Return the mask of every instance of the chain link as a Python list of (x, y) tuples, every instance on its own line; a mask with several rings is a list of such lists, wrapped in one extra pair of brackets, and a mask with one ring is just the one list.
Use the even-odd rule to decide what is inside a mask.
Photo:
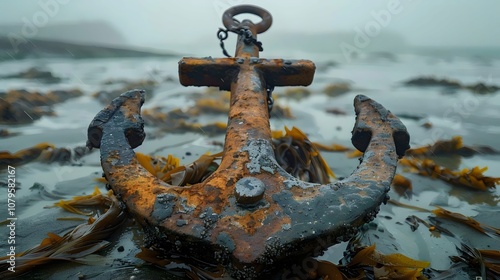
[(228, 37), (228, 32), (232, 32), (236, 34), (244, 36), (244, 42), (247, 44), (253, 44), (258, 47), (259, 51), (263, 51), (262, 42), (258, 41), (253, 37), (252, 33), (249, 29), (245, 28), (233, 29), (235, 30), (229, 29), (225, 29), (219, 28), (218, 32), (217, 33), (217, 37), (220, 41), (220, 46), (224, 55), (227, 57), (231, 57), (225, 48), (224, 42)]

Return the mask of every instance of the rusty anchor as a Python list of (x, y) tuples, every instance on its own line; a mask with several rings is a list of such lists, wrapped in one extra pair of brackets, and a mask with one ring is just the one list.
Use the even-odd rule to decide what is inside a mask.
[[(135, 90), (124, 93), (96, 116), (88, 128), (88, 146), (100, 148), (102, 167), (109, 185), (117, 196), (126, 203), (129, 211), (143, 226), (150, 240), (173, 254), (188, 256), (223, 264), (232, 276), (241, 279), (256, 278), (285, 260), (320, 253), (331, 245), (350, 239), (361, 225), (374, 218), (381, 204), (388, 200), (387, 194), (396, 169), (397, 161), (409, 147), (409, 135), (400, 120), (378, 103), (362, 95), (357, 96), (354, 101), (356, 121), (352, 134), (352, 144), (364, 153), (360, 165), (347, 179), (324, 185), (300, 181), (286, 172), (276, 161), (273, 150), (269, 120), (268, 89), (277, 86), (305, 86), (312, 83), (315, 67), (310, 60), (259, 59), (259, 45), (255, 43), (257, 34), (265, 31), (270, 27), (272, 18), (268, 12), (257, 7), (244, 5), (231, 8), (224, 13), (223, 22), (228, 29), (239, 31), (235, 58), (183, 58), (179, 63), (180, 82), (186, 86), (215, 86), (232, 91), (223, 155), (219, 168), (203, 182), (188, 186), (173, 186), (160, 181), (141, 166), (135, 156), (133, 149), (141, 144), (145, 137), (140, 109), (144, 101), (144, 91)], [(242, 13), (252, 13), (261, 17), (262, 21), (256, 24), (248, 20), (237, 22), (233, 16)]]

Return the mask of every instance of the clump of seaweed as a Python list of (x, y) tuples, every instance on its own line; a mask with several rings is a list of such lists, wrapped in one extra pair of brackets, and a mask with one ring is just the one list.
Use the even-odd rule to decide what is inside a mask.
[(285, 89), (285, 90), (283, 94), (284, 97), (297, 100), (300, 100), (311, 95), (311, 91), (308, 89), (304, 87), (293, 87)]
[[(113, 196), (111, 191), (106, 195), (102, 195), (97, 188), (92, 195), (76, 197), (70, 201), (61, 201), (56, 205), (74, 213), (90, 215), (75, 208), (86, 207), (90, 205), (106, 207), (107, 211), (101, 215), (96, 215), (89, 217), (86, 223), (81, 224), (62, 236), (57, 235), (49, 232), (47, 237), (38, 245), (33, 248), (21, 253), (16, 254), (16, 268), (14, 273), (7, 270), (8, 263), (2, 261), (0, 276), (5, 277), (12, 277), (21, 275), (31, 270), (35, 267), (57, 260), (62, 260), (76, 262), (89, 265), (102, 263), (103, 259), (94, 253), (107, 246), (109, 242), (105, 240), (110, 237), (122, 224), (126, 219), (126, 215), (123, 204)], [(1, 257), (0, 260), (7, 260), (8, 257)]]
[(43, 94), (39, 92), (30, 92), (26, 90), (11, 90), (5, 93), (0, 93), (0, 123), (11, 124), (19, 124), (30, 123), (44, 116), (53, 116), (56, 114), (52, 111), (51, 107), (55, 104), (63, 102), (71, 98), (82, 96), (83, 94), (80, 90), (77, 89), (73, 90), (60, 90), (48, 91), (47, 93)]
[(486, 167), (481, 168), (476, 166), (471, 169), (465, 168), (460, 171), (453, 171), (447, 168), (439, 166), (433, 161), (429, 159), (408, 158), (404, 158), (399, 161), (401, 165), (409, 167), (411, 171), (418, 173), (420, 175), (442, 180), (453, 185), (462, 186), (484, 191), (497, 187), (495, 186), (500, 183), (500, 178), (484, 176), (483, 174), (488, 168)]
[(466, 244), (462, 243), (460, 248), (457, 247), (457, 251), (461, 254), (458, 256), (450, 256), (450, 259), (455, 263), (462, 263), (473, 269), (479, 273), (483, 279), (500, 279), (500, 251), (494, 250), (483, 250), (470, 247)]
[(500, 87), (493, 85), (487, 85), (481, 82), (474, 84), (468, 85), (464, 85), (458, 81), (445, 78), (441, 79), (431, 76), (423, 76), (421, 77), (413, 78), (404, 82), (405, 85), (410, 86), (429, 87), (434, 86), (438, 86), (447, 88), (453, 90), (466, 89), (478, 94), (483, 94), (494, 93), (500, 89)]
[(0, 129), (0, 138), (9, 137), (14, 136), (19, 134), (20, 133), (14, 132), (12, 132), (7, 129)]
[(339, 96), (352, 90), (350, 84), (346, 83), (333, 83), (326, 86), (323, 91), (326, 95), (333, 97)]
[(273, 141), (276, 160), (289, 174), (304, 181), (312, 182), (325, 183), (330, 182), (329, 177), (335, 177), (334, 173), (329, 167), (325, 160), (323, 159), (315, 145), (311, 142), (303, 132), (296, 127), (292, 127), (291, 130), (285, 127), (285, 135), (281, 134), (275, 132)]
[(36, 80), (41, 82), (48, 83), (57, 83), (61, 81), (61, 78), (54, 76), (52, 72), (40, 69), (41, 68), (32, 67), (28, 69), (15, 74), (8, 75), (0, 77), (0, 78), (7, 79), (14, 79), (12, 78), (21, 79)]
[(222, 153), (211, 155), (207, 154), (203, 155), (192, 163), (187, 165), (180, 165), (180, 160), (170, 154), (167, 158), (161, 157), (153, 157), (138, 153), (137, 157), (142, 166), (146, 168), (150, 173), (162, 180), (172, 185), (181, 186), (198, 183), (201, 182), (218, 168), (218, 164), (214, 161), (221, 158)]

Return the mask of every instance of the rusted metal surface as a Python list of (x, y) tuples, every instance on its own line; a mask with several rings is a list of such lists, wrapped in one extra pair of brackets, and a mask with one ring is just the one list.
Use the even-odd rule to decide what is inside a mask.
[[(352, 141), (357, 148), (365, 152), (361, 163), (351, 176), (338, 182), (322, 185), (300, 181), (287, 173), (276, 161), (272, 147), (266, 89), (270, 85), (307, 85), (313, 80), (314, 64), (309, 61), (293, 61), (287, 64), (282, 60), (260, 60), (255, 45), (245, 43), (240, 35), (235, 59), (183, 59), (179, 65), (180, 81), (185, 85), (231, 87), (231, 104), (222, 161), (218, 169), (203, 182), (184, 187), (168, 185), (152, 175), (139, 164), (132, 150), (144, 141), (143, 122), (139, 112), (144, 99), (144, 91), (136, 90), (124, 93), (96, 117), (89, 127), (89, 146), (100, 147), (102, 166), (106, 177), (115, 194), (126, 203), (130, 213), (143, 225), (151, 242), (174, 253), (214, 261), (225, 265), (232, 276), (241, 279), (253, 279), (264, 273), (275, 264), (288, 259), (318, 253), (331, 245), (350, 239), (359, 226), (374, 218), (380, 205), (387, 200), (387, 192), (395, 172), (397, 161), (408, 148), (409, 137), (403, 124), (380, 104), (364, 96), (356, 96), (354, 105), (357, 116)], [(243, 21), (244, 25), (256, 36), (256, 28), (250, 21)], [(233, 13), (241, 12), (241, 7)]]

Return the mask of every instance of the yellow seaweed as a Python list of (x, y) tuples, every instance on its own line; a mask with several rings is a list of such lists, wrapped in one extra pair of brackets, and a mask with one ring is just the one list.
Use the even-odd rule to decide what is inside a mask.
[(460, 171), (453, 171), (445, 167), (442, 167), (438, 165), (433, 161), (429, 159), (403, 158), (399, 162), (401, 165), (409, 167), (410, 171), (418, 173), (420, 175), (439, 179), (454, 185), (463, 186), (484, 191), (491, 188), (495, 188), (500, 182), (500, 177), (492, 177), (484, 176), (483, 174), (487, 169), (487, 167), (481, 168), (477, 166), (471, 169), (465, 168)]

